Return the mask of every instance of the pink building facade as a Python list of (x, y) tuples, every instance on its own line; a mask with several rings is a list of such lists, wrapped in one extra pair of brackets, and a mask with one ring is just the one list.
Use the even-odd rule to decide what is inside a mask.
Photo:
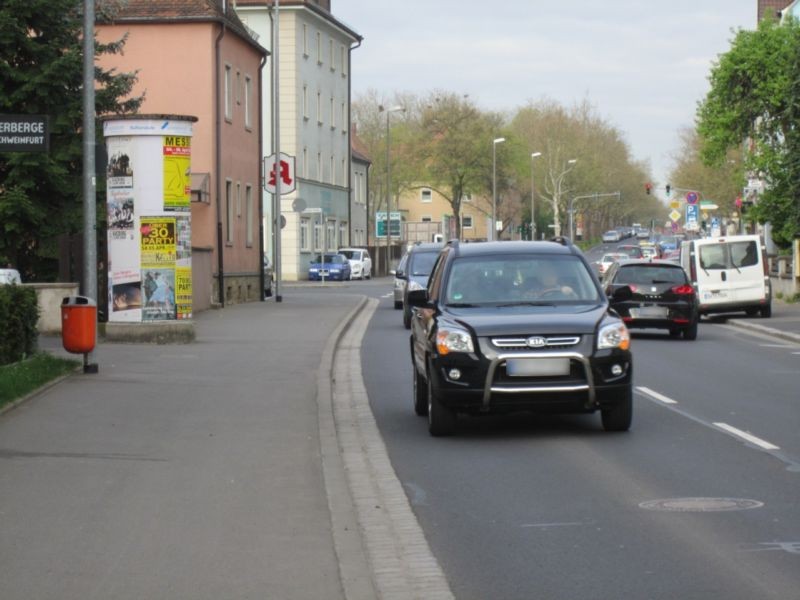
[(127, 36), (123, 54), (103, 56), (102, 66), (124, 72), (138, 71), (138, 81), (132, 95), (145, 94), (141, 113), (191, 115), (197, 117), (192, 144), (192, 205), (193, 288), (195, 312), (213, 305), (259, 300), (262, 296), (261, 185), (262, 130), (260, 93), (267, 54), (237, 17), (232, 8), (201, 0), (130, 0), (109, 20), (97, 23), (96, 34), (99, 41), (108, 42)]

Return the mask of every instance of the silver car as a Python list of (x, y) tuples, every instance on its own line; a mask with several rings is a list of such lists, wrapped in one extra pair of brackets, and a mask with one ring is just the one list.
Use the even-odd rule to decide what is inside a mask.
[(405, 272), (408, 256), (406, 253), (401, 259), (394, 273), (394, 284), (393, 288), (394, 300), (394, 308), (400, 311), (403, 307), (403, 302), (407, 281), (407, 277)]

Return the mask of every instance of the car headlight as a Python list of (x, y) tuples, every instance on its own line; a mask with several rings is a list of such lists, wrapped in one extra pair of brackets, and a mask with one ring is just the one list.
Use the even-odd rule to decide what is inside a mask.
[(628, 350), (630, 347), (630, 334), (626, 326), (621, 322), (615, 322), (601, 327), (598, 336), (598, 349), (607, 349), (618, 348), (622, 350)]
[(425, 289), (422, 285), (417, 282), (413, 280), (409, 280), (407, 288), (410, 291), (420, 290)]
[(318, 268), (311, 268), (310, 267), (309, 272), (314, 273), (318, 272)]
[(446, 355), (452, 352), (467, 353), (475, 352), (471, 336), (467, 331), (459, 329), (449, 328), (451, 329), (442, 329), (437, 332), (436, 337), (436, 343), (437, 349), (440, 355)]

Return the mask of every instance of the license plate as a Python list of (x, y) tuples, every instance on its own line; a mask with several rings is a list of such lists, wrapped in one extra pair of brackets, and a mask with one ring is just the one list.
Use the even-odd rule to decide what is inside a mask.
[(509, 359), (506, 363), (506, 371), (509, 376), (516, 377), (547, 376), (561, 376), (568, 375), (570, 371), (570, 364), (568, 358), (528, 358), (524, 359)]
[(630, 309), (630, 316), (633, 318), (666, 318), (668, 314), (668, 309), (663, 307), (644, 307), (636, 309)]
[(321, 275), (325, 276), (329, 275), (329, 272), (327, 270), (323, 270), (319, 272), (320, 274)]

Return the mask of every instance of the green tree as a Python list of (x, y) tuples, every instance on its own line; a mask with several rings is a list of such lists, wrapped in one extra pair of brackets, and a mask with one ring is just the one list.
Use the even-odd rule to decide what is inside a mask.
[[(52, 275), (52, 266), (57, 255), (55, 240), (59, 234), (79, 232), (81, 219), (82, 128), (82, 3), (75, 0), (4, 0), (0, 7), (0, 113), (49, 114), (51, 132), (49, 153), (0, 153), (0, 259), (15, 264), (30, 279), (44, 279)], [(142, 101), (141, 97), (122, 99), (129, 95), (136, 78), (136, 73), (123, 73), (95, 68), (97, 114), (135, 112)], [(120, 53), (124, 44), (123, 39), (109, 44), (95, 44), (96, 55)]]
[(798, 100), (797, 64), (800, 53), (800, 27), (793, 19), (784, 24), (765, 19), (755, 31), (738, 31), (728, 52), (722, 55), (713, 67), (710, 76), (711, 90), (698, 108), (697, 129), (702, 141), (701, 156), (708, 165), (721, 165), (726, 159), (730, 150), (748, 143), (745, 159), (746, 171), (764, 178), (768, 188), (754, 211), (761, 220), (772, 222), (775, 242), (786, 244), (799, 228), (797, 198), (787, 195), (790, 189), (787, 170), (792, 163), (792, 141), (798, 126), (796, 104)]

